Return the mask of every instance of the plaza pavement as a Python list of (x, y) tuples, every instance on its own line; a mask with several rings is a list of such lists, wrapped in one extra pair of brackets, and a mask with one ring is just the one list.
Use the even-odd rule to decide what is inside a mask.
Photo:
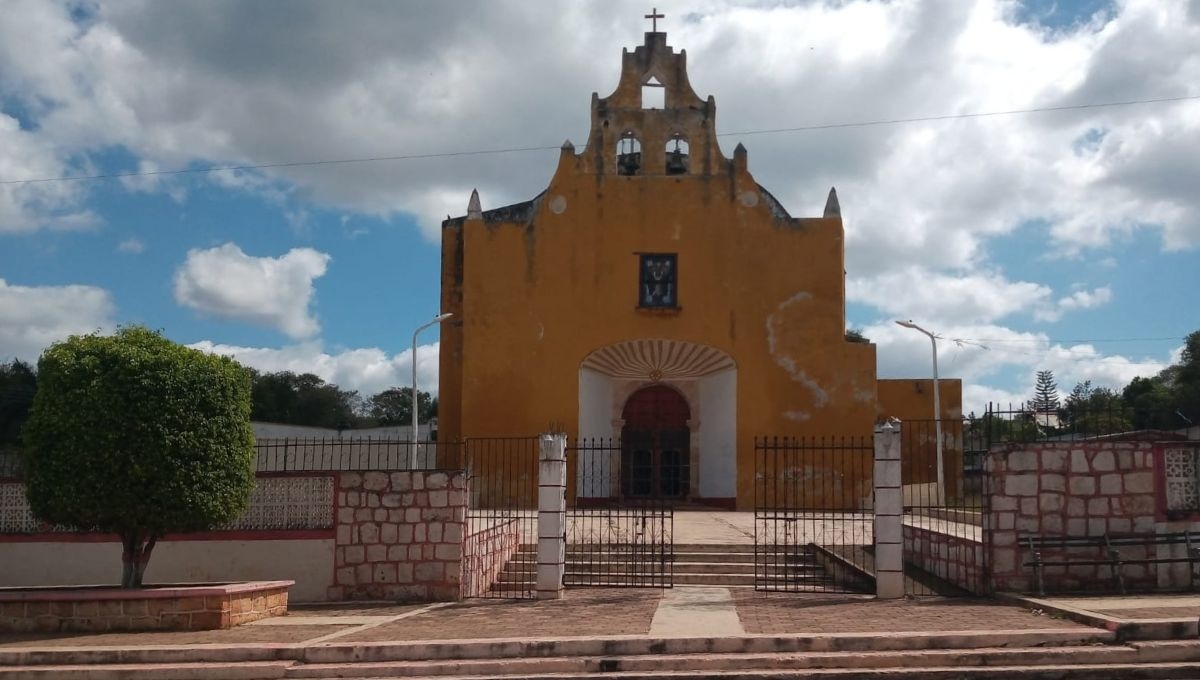
[[(1200, 614), (1200, 597), (1189, 595), (1106, 598), (1058, 598), (1017, 601), (935, 597), (883, 601), (866, 596), (806, 594), (760, 593), (747, 589), (677, 587), (673, 589), (569, 589), (562, 600), (471, 600), (455, 603), (401, 605), (376, 603), (292, 606), (287, 617), (267, 619), (228, 630), (188, 632), (0, 634), (0, 649), (161, 645), (377, 643), (395, 641), (513, 639), (602, 636), (713, 637), (748, 635), (907, 633), (1059, 630), (1105, 628), (1104, 620), (1131, 622), (1189, 618), (1193, 625), (1190, 637), (1196, 637), (1195, 624)], [(1084, 609), (1104, 618), (1083, 624), (1054, 607), (1056, 600), (1064, 607)]]
[[(376, 672), (392, 673), (396, 664), (443, 658), (476, 658), (478, 664), (511, 664), (533, 649), (561, 656), (541, 670), (602, 664), (613, 654), (658, 655), (660, 664), (732, 664), (823, 664), (823, 653), (843, 663), (862, 663), (861, 654), (879, 654), (878, 663), (891, 663), (889, 654), (914, 655), (903, 663), (932, 663), (921, 654), (938, 656), (951, 674), (955, 665), (983, 666), (1041, 658), (1048, 674), (1011, 677), (1132, 677), (1139, 663), (1186, 661), (1186, 668), (1158, 666), (1154, 677), (1200, 677), (1200, 595), (1035, 598), (1008, 594), (995, 599), (926, 597), (884, 601), (861, 595), (762, 593), (746, 588), (676, 586), (671, 589), (567, 589), (562, 599), (549, 601), (486, 599), (430, 604), (365, 603), (293, 604), (286, 617), (266, 619), (229, 630), (186, 632), (0, 634), (0, 679), (41, 680), (69, 667), (79, 670), (72, 678), (93, 680), (135, 671), (103, 664), (142, 663), (135, 678), (156, 677), (152, 661), (180, 664), (181, 678), (229, 678), (234, 671), (254, 674), (323, 672), (319, 663), (330, 664), (330, 674), (356, 671), (370, 657), (383, 664)], [(673, 528), (675, 544), (753, 545), (754, 513), (677, 512)], [(825, 537), (844, 534), (847, 545), (869, 542), (870, 525), (866, 515), (834, 518), (806, 517), (794, 525), (797, 531)], [(1061, 674), (1061, 664), (1083, 664), (1096, 663), (1133, 664), (1082, 675)], [(721, 661), (698, 652), (734, 655)], [(318, 665), (298, 670), (296, 663)]]

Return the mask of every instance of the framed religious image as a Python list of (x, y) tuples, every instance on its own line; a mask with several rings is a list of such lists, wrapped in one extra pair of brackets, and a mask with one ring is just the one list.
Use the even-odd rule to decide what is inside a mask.
[(677, 254), (647, 253), (640, 253), (638, 306), (642, 308), (678, 308), (678, 287)]

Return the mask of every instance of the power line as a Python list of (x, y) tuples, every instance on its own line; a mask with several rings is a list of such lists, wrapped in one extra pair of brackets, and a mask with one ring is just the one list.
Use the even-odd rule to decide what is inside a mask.
[[(562, 148), (556, 145), (427, 153), (270, 163), (264, 163), (112, 173), (13, 180), (0, 180), (0, 185), (118, 179), (122, 178), (178, 175), (216, 172), (317, 166), (489, 155), (555, 150)], [(823, 124), (719, 133), (718, 137), (776, 134), (837, 129), (870, 127), (953, 120), (1116, 107), (1200, 100), (1200, 95), (1182, 96), (1007, 110), (1003, 111), (981, 112)]]
[(1000, 344), (1040, 344), (1045, 343), (1054, 344), (1087, 343), (1114, 343), (1137, 342), (1148, 342), (1184, 340), (1185, 336), (1178, 336), (1129, 338), (1104, 338), (1082, 339), (1061, 339), (1051, 338), (1041, 339), (1031, 338), (1027, 339), (1011, 338), (962, 338), (962, 340)]
[(787, 128), (745, 131), (726, 133), (717, 136), (734, 135), (749, 135), (832, 129), (889, 125), (1001, 116), (1125, 106), (1144, 104), (1177, 102), (1200, 99), (1200, 95), (1187, 95), (1185, 96), (1108, 102), (1008, 110), (1003, 111), (950, 114), (935, 116), (890, 119), (845, 123), (835, 123)]

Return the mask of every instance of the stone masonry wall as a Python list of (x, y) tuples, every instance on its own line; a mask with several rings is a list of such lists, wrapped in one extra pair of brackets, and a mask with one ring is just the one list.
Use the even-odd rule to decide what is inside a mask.
[(915, 565), (921, 569), (974, 594), (985, 594), (983, 575), (983, 555), (984, 547), (981, 541), (974, 538), (956, 535), (948, 530), (941, 531), (905, 524), (903, 530), (905, 562)]
[(512, 519), (470, 534), (464, 544), (464, 553), (462, 583), (463, 597), (482, 597), (490, 590), (508, 562), (518, 550), (520, 543), (520, 529), (518, 520)]
[[(1156, 488), (1153, 444), (1142, 442), (1054, 442), (1026, 444), (1022, 447), (989, 452), (985, 464), (991, 476), (993, 493), (984, 526), (991, 531), (991, 569), (995, 591), (1034, 591), (1035, 585), (1033, 569), (1022, 565), (1032, 559), (1029, 549), (1019, 544), (1020, 536), (1096, 536), (1124, 534), (1153, 534), (1156, 530)], [(1046, 567), (1046, 587), (1048, 591), (1111, 590), (1111, 577), (1107, 566)], [(1130, 565), (1123, 572), (1130, 588), (1154, 587), (1157, 577), (1142, 565)], [(1122, 550), (1122, 555), (1137, 559), (1146, 556), (1131, 548)], [(1043, 551), (1043, 560), (1062, 556), (1054, 551)]]
[(343, 472), (338, 478), (335, 563), (335, 583), (330, 589), (328, 600), (380, 599), (418, 601), (451, 601), (460, 599), (463, 545), (467, 505), (466, 477), (463, 471), (405, 471), (401, 472)]

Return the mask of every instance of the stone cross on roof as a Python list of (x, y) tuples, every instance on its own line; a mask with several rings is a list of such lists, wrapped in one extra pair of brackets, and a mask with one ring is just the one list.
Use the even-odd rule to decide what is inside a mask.
[(657, 13), (657, 7), (652, 8), (652, 13), (648, 15), (644, 15), (644, 18), (651, 19), (652, 21), (652, 32), (657, 32), (657, 19), (661, 18), (665, 18), (665, 15)]

